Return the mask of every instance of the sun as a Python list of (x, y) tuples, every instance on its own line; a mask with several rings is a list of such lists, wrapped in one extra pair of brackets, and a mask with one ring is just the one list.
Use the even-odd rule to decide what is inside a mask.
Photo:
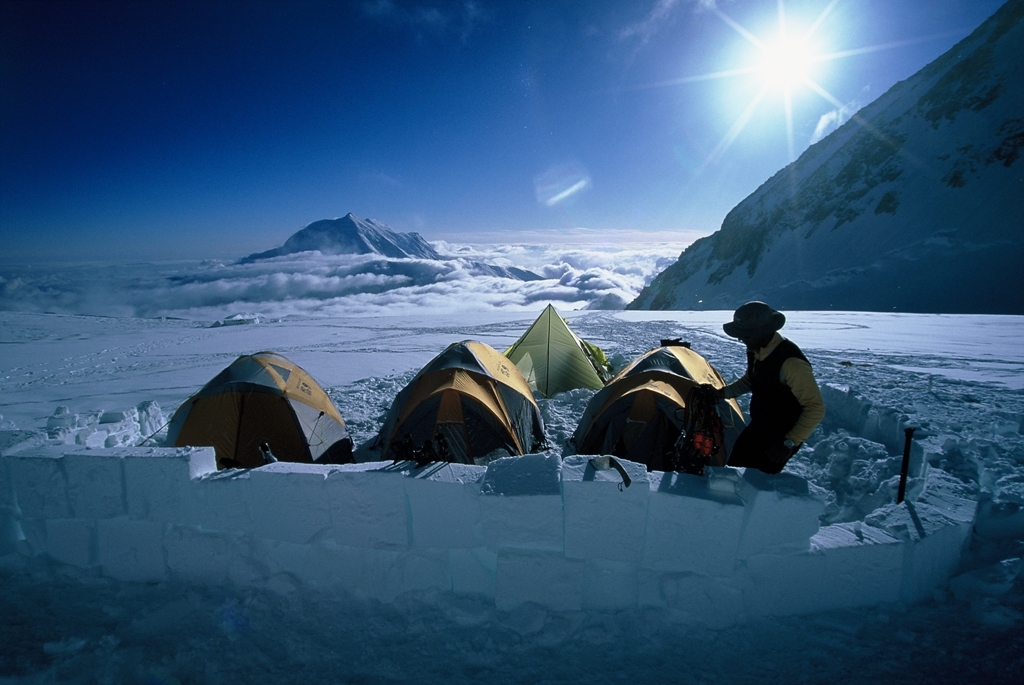
[(805, 85), (811, 76), (811, 68), (816, 60), (816, 56), (807, 43), (780, 39), (773, 43), (764, 44), (760, 51), (760, 60), (756, 67), (764, 83), (769, 87), (786, 92), (791, 92), (798, 87)]
[(795, 158), (793, 123), (793, 101), (798, 94), (810, 90), (836, 107), (843, 108), (842, 104), (815, 80), (818, 65), (843, 57), (873, 51), (880, 48), (864, 48), (839, 52), (827, 52), (823, 50), (817, 35), (820, 28), (840, 0), (831, 0), (810, 24), (798, 27), (801, 22), (789, 22), (784, 0), (777, 0), (777, 28), (773, 39), (757, 35), (726, 14), (714, 4), (709, 5), (710, 10), (735, 31), (754, 49), (747, 63), (732, 69), (674, 80), (678, 84), (705, 80), (752, 76), (757, 79), (758, 89), (752, 99), (705, 161), (702, 167), (712, 162), (728, 149), (745, 128), (768, 95), (774, 92), (779, 95), (785, 114), (787, 143), (790, 161)]
[[(806, 91), (814, 93), (840, 111), (848, 108), (818, 82), (820, 67), (835, 60), (894, 48), (928, 39), (917, 38), (877, 45), (834, 51), (827, 50), (818, 33), (824, 22), (841, 0), (831, 0), (809, 25), (798, 26), (801, 22), (789, 22), (784, 0), (776, 0), (778, 21), (774, 39), (765, 38), (754, 33), (726, 14), (712, 1), (701, 5), (714, 14), (743, 38), (752, 50), (744, 63), (734, 68), (643, 85), (639, 88), (672, 86), (712, 80), (753, 77), (756, 81), (756, 92), (726, 133), (700, 166), (701, 170), (718, 159), (739, 136), (771, 93), (778, 94), (785, 114), (786, 136), (790, 162), (794, 161), (796, 150), (793, 126), (793, 104), (795, 99)], [(854, 114), (860, 125), (883, 139), (882, 134)]]

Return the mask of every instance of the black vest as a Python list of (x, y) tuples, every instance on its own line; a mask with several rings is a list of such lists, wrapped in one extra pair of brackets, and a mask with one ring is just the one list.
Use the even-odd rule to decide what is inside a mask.
[(764, 361), (757, 361), (753, 351), (748, 350), (748, 376), (752, 391), (750, 406), (751, 422), (757, 421), (762, 427), (780, 435), (784, 435), (791, 430), (804, 410), (789, 387), (780, 380), (781, 367), (786, 360), (795, 357), (807, 361), (800, 349), (792, 342), (784, 339)]

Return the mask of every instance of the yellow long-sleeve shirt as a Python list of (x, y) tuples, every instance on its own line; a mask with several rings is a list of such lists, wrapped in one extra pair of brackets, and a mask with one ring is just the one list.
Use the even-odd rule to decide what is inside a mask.
[[(800, 358), (792, 357), (783, 362), (780, 371), (780, 381), (790, 388), (803, 410), (795, 424), (785, 437), (798, 445), (804, 443), (825, 416), (826, 408), (810, 364)], [(724, 397), (730, 399), (751, 392), (748, 375), (744, 374), (741, 378), (724, 388)], [(759, 361), (764, 361), (784, 339), (777, 331), (768, 345), (756, 351), (755, 358)]]

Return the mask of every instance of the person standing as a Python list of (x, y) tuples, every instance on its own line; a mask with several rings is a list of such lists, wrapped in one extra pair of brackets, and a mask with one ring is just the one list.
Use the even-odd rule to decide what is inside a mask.
[(777, 333), (785, 324), (785, 316), (762, 301), (751, 301), (735, 310), (732, 321), (722, 325), (726, 334), (743, 342), (747, 349), (747, 372), (738, 380), (724, 388), (720, 393), (726, 400), (752, 392), (749, 409), (750, 421), (737, 439), (728, 458), (728, 466), (755, 468), (767, 473), (779, 473), (824, 418), (825, 406), (811, 366), (797, 345)]

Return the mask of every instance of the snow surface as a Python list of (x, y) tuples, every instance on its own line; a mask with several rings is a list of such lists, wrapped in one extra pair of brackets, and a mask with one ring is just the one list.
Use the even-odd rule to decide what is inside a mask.
[[(785, 617), (764, 616), (725, 628), (668, 607), (559, 609), (532, 601), (510, 606), (429, 589), (388, 600), (212, 582), (118, 580), (50, 559), (12, 554), (2, 557), (4, 634), (0, 651), (0, 676), (23, 681), (125, 682), (297, 682), (500, 681), (748, 680), (861, 682), (872, 680), (1015, 682), (1023, 657), (1024, 589), (1018, 576), (1024, 528), (1024, 358), (1022, 317), (910, 315), (792, 312), (785, 330), (810, 355), (831, 410), (823, 425), (787, 470), (823, 489), (825, 530), (854, 538), (878, 523), (914, 536), (915, 521), (890, 521), (904, 425), (918, 426), (915, 469), (925, 465), (980, 502), (971, 545), (952, 578), (922, 603), (884, 602), (874, 606)], [(44, 430), (69, 442), (117, 449), (156, 432), (158, 421), (239, 354), (273, 348), (311, 371), (339, 405), (358, 444), (371, 438), (392, 398), (420, 367), (453, 340), (474, 338), (501, 349), (515, 340), (536, 314), (491, 310), (468, 316), (364, 316), (353, 319), (294, 318), (211, 327), (213, 322), (0, 312), (4, 354), (0, 363), (3, 428)], [(600, 344), (620, 365), (667, 337), (683, 337), (731, 378), (742, 372), (743, 350), (721, 333), (724, 312), (632, 312), (571, 315), (574, 331)], [(579, 390), (540, 401), (554, 457), (571, 433), (592, 392)], [(923, 528), (942, 530), (943, 502), (919, 503)], [(806, 593), (798, 589), (777, 599), (783, 610), (796, 611)], [(565, 540), (568, 548), (594, 544), (586, 539)], [(614, 597), (615, 582), (599, 596)]]

